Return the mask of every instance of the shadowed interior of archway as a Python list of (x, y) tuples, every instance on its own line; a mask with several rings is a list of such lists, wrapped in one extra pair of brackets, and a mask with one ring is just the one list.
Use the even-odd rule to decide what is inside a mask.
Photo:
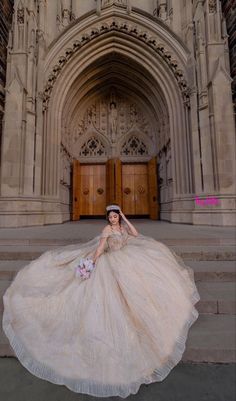
[[(170, 143), (168, 110), (164, 95), (148, 70), (127, 57), (112, 52), (92, 63), (80, 74), (75, 78), (66, 97), (63, 109), (62, 120), (61, 155), (61, 197), (64, 205), (71, 203), (71, 170), (72, 160), (76, 159), (83, 163), (103, 163), (112, 158), (118, 158), (125, 162), (144, 162), (161, 153), (162, 149)], [(112, 114), (111, 105), (114, 104), (116, 115), (111, 123)]]

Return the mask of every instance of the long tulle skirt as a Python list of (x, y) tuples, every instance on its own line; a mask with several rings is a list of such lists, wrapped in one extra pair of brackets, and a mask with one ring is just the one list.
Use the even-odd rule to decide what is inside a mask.
[(96, 268), (89, 279), (84, 280), (75, 276), (75, 267), (81, 257), (91, 257), (98, 244), (99, 236), (84, 244), (71, 245), (47, 252), (18, 272), (14, 280), (4, 295), (3, 328), (16, 355), (23, 366), (36, 376), (57, 384), (63, 384), (73, 391), (102, 397), (115, 396), (126, 397), (137, 392), (141, 384), (162, 381), (180, 360), (184, 351), (189, 328), (198, 319), (198, 312), (194, 306), (200, 299), (195, 283), (192, 269), (184, 264), (183, 260), (165, 245), (147, 236), (141, 236), (128, 238), (128, 243), (119, 250), (104, 252), (98, 260)]

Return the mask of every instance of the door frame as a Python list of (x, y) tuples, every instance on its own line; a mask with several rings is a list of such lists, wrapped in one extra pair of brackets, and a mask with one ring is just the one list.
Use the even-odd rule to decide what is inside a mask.
[(148, 183), (149, 205), (149, 218), (153, 220), (158, 220), (160, 214), (157, 178), (158, 180), (157, 171), (157, 157), (154, 157), (147, 162), (138, 161), (134, 162), (122, 161), (118, 158), (109, 159), (107, 162), (97, 162), (91, 163), (81, 162), (77, 159), (73, 159), (72, 172), (72, 211), (71, 216), (73, 221), (79, 220), (81, 216), (80, 213), (80, 203), (79, 199), (81, 183), (81, 176), (80, 171), (81, 165), (106, 165), (106, 203), (109, 204), (116, 203), (123, 207), (122, 184), (122, 164), (146, 164), (148, 168)]

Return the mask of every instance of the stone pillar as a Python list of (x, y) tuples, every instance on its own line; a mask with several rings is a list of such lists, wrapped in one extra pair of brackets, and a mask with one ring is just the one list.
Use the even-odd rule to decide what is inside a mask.
[(197, 100), (197, 104), (199, 120), (198, 122), (199, 126), (199, 136), (201, 152), (201, 156), (202, 176), (203, 180), (202, 187), (202, 192), (211, 193), (214, 189), (214, 173), (212, 155), (212, 144), (209, 126), (208, 94), (207, 83), (208, 79), (207, 74), (207, 39), (204, 22), (205, 14), (203, 3), (199, 2), (195, 11), (195, 17), (194, 21), (195, 25), (195, 43), (194, 43), (196, 63), (196, 76), (197, 92), (198, 96)]
[[(6, 79), (7, 57), (7, 44), (12, 44), (12, 33), (10, 29), (12, 20), (13, 6), (13, 0), (8, 0), (0, 3), (0, 34), (1, 38), (0, 45), (0, 61), (1, 65), (0, 86), (0, 155), (1, 153), (2, 131), (3, 120), (4, 116), (5, 98), (5, 87)], [(0, 158), (0, 166), (1, 164), (1, 156)]]
[(194, 11), (195, 37), (195, 51), (196, 69), (198, 124), (198, 128), (201, 163), (202, 187), (202, 191), (197, 192), (200, 189), (196, 187), (196, 195), (201, 195), (204, 199), (213, 193), (217, 199), (217, 204), (207, 208), (211, 210), (200, 210), (203, 208), (195, 204), (196, 213), (193, 218), (193, 223), (206, 224), (205, 222), (222, 225), (232, 225), (236, 223), (235, 218), (235, 187), (236, 183), (235, 170), (235, 131), (231, 92), (231, 80), (229, 73), (227, 55), (227, 43), (221, 9), (221, 4), (219, 0), (209, 0), (205, 2), (198, 2)]
[(235, 130), (233, 118), (233, 112), (231, 92), (231, 79), (228, 73), (228, 64), (225, 63), (225, 35), (223, 30), (222, 21), (221, 5), (219, 1), (208, 0), (208, 9), (206, 15), (207, 49), (208, 86), (209, 106), (209, 111), (211, 134), (214, 173), (216, 177), (215, 189), (223, 193), (234, 193), (236, 181), (235, 178)]
[(232, 6), (232, 0), (222, 0), (221, 2), (222, 6), (222, 10), (224, 14), (225, 19), (222, 20), (223, 28), (223, 35), (225, 39), (226, 44), (228, 45), (225, 50), (227, 54), (229, 53), (230, 66), (229, 64), (231, 76), (233, 80), (232, 85), (232, 92), (234, 108), (235, 123), (236, 121), (236, 48), (235, 37), (236, 15), (236, 8)]
[(35, 114), (35, 56), (34, 51), (36, 39), (35, 40), (36, 22), (36, 10), (32, 8), (32, 2), (29, 3), (30, 8), (26, 9), (23, 1), (16, 2), (13, 24), (13, 40), (9, 43), (8, 56), (8, 69), (6, 87), (6, 101), (5, 116), (2, 164), (2, 171), (1, 194), (6, 196), (28, 194), (32, 195), (33, 190), (34, 150)]

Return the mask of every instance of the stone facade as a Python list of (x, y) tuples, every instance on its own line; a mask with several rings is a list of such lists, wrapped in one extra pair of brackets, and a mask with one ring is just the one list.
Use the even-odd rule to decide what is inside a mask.
[(48, 2), (44, 0), (14, 0), (14, 14), (8, 45), (5, 116), (2, 147), (0, 213), (1, 227), (58, 223), (70, 219), (71, 205), (71, 166), (73, 157), (83, 163), (105, 162), (111, 158), (119, 158), (124, 162), (146, 162), (157, 155), (159, 183), (160, 218), (169, 221), (195, 224), (226, 225), (235, 225), (236, 200), (235, 195), (235, 130), (232, 101), (228, 43), (228, 39), (220, 0), (193, 1), (181, 0), (57, 0)]
[(6, 80), (6, 76), (7, 54), (7, 47), (9, 32), (11, 26), (13, 9), (14, 0), (3, 0), (0, 4), (0, 148), (1, 150), (2, 126), (4, 112), (5, 96), (5, 89), (4, 91)]
[(232, 85), (232, 92), (234, 107), (235, 119), (236, 121), (236, 2), (233, 0), (222, 0), (222, 10), (225, 17), (226, 22), (226, 26), (228, 35), (229, 51), (230, 64), (231, 76), (233, 80)]

